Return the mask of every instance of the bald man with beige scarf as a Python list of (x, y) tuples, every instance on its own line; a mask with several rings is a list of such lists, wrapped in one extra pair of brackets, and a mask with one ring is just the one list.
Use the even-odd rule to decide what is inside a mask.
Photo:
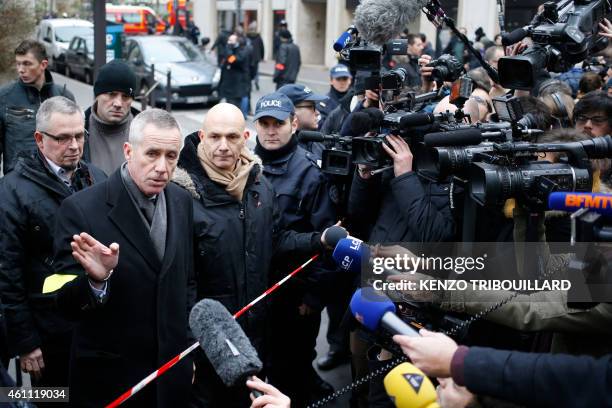
[[(198, 298), (213, 298), (221, 302), (232, 314), (265, 291), (271, 283), (269, 275), (272, 256), (290, 254), (313, 254), (326, 249), (325, 232), (299, 233), (278, 228), (279, 214), (274, 191), (269, 181), (263, 176), (261, 160), (246, 147), (246, 140), (250, 137), (241, 111), (233, 105), (223, 103), (215, 106), (208, 112), (201, 131), (187, 136), (173, 180), (191, 193), (194, 200), (195, 267), (198, 283)], [(193, 406), (206, 407), (241, 407), (250, 405), (247, 386), (240, 386), (230, 389), (224, 386), (203, 354), (196, 363), (197, 368), (193, 392)], [(262, 361), (266, 361), (266, 322), (268, 307), (265, 302), (260, 302), (238, 320), (257, 350)]]

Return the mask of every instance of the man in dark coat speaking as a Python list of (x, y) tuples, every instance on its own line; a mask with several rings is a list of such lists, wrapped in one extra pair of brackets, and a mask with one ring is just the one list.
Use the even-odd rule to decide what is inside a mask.
[[(57, 302), (60, 309), (78, 319), (73, 342), (70, 372), (70, 403), (80, 407), (97, 407), (106, 405), (190, 345), (192, 341), (188, 326), (188, 313), (195, 300), (195, 281), (193, 277), (192, 215), (193, 209), (191, 197), (181, 188), (169, 182), (176, 166), (182, 143), (182, 137), (176, 120), (164, 110), (150, 109), (136, 116), (131, 123), (129, 139), (123, 147), (126, 161), (108, 180), (65, 200), (59, 210), (56, 228), (56, 259), (54, 265), (57, 273), (72, 273), (80, 276), (59, 290)], [(150, 407), (185, 406), (190, 389), (193, 371), (191, 359), (186, 358), (161, 377), (128, 400), (127, 406)]]

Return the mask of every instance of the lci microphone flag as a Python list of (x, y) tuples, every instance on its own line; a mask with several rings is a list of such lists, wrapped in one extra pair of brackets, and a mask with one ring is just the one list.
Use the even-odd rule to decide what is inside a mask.
[(337, 265), (343, 270), (358, 273), (361, 271), (362, 260), (368, 262), (369, 256), (369, 247), (362, 241), (352, 237), (348, 237), (340, 240), (334, 250), (332, 256)]

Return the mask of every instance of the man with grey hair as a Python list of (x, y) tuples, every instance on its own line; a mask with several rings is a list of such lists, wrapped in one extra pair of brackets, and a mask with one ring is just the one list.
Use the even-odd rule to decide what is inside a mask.
[[(55, 242), (56, 253), (54, 267), (59, 272), (78, 275), (58, 292), (58, 309), (78, 319), (70, 363), (70, 400), (76, 406), (101, 406), (106, 405), (190, 345), (193, 341), (188, 330), (188, 314), (195, 301), (195, 282), (193, 274), (193, 207), (190, 195), (181, 188), (169, 182), (176, 167), (182, 142), (182, 136), (177, 122), (168, 112), (158, 109), (149, 109), (132, 119), (128, 140), (123, 147), (125, 162), (105, 181), (64, 201), (58, 212)], [(192, 362), (187, 357), (171, 369), (173, 374), (164, 376), (131, 398), (135, 406), (151, 407), (186, 406), (192, 379)]]
[(5, 308), (8, 331), (9, 352), (11, 356), (20, 356), (21, 369), (31, 375), (33, 386), (68, 386), (68, 362), (72, 330), (72, 325), (52, 311), (53, 297), (50, 293), (75, 276), (65, 275), (55, 275), (52, 267), (53, 225), (56, 213), (62, 201), (74, 193), (106, 178), (103, 172), (81, 161), (86, 134), (82, 110), (73, 101), (61, 96), (46, 99), (40, 106), (36, 115), (36, 130), (33, 136), (38, 150), (18, 158), (14, 170), (0, 180), (0, 252), (3, 258), (0, 264), (0, 290)]

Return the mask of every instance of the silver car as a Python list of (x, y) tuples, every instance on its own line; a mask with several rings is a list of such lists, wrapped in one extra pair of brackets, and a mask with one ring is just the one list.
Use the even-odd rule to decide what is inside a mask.
[(153, 36), (142, 36), (128, 37), (125, 48), (127, 63), (132, 67), (138, 78), (138, 84), (137, 93), (142, 95), (148, 92), (151, 87), (158, 83), (152, 93), (154, 103), (162, 104), (166, 102), (167, 88), (167, 71), (171, 72), (171, 101), (178, 104), (215, 103), (220, 100), (217, 89), (220, 78), (220, 71), (214, 63), (190, 41), (184, 37), (151, 35)]

